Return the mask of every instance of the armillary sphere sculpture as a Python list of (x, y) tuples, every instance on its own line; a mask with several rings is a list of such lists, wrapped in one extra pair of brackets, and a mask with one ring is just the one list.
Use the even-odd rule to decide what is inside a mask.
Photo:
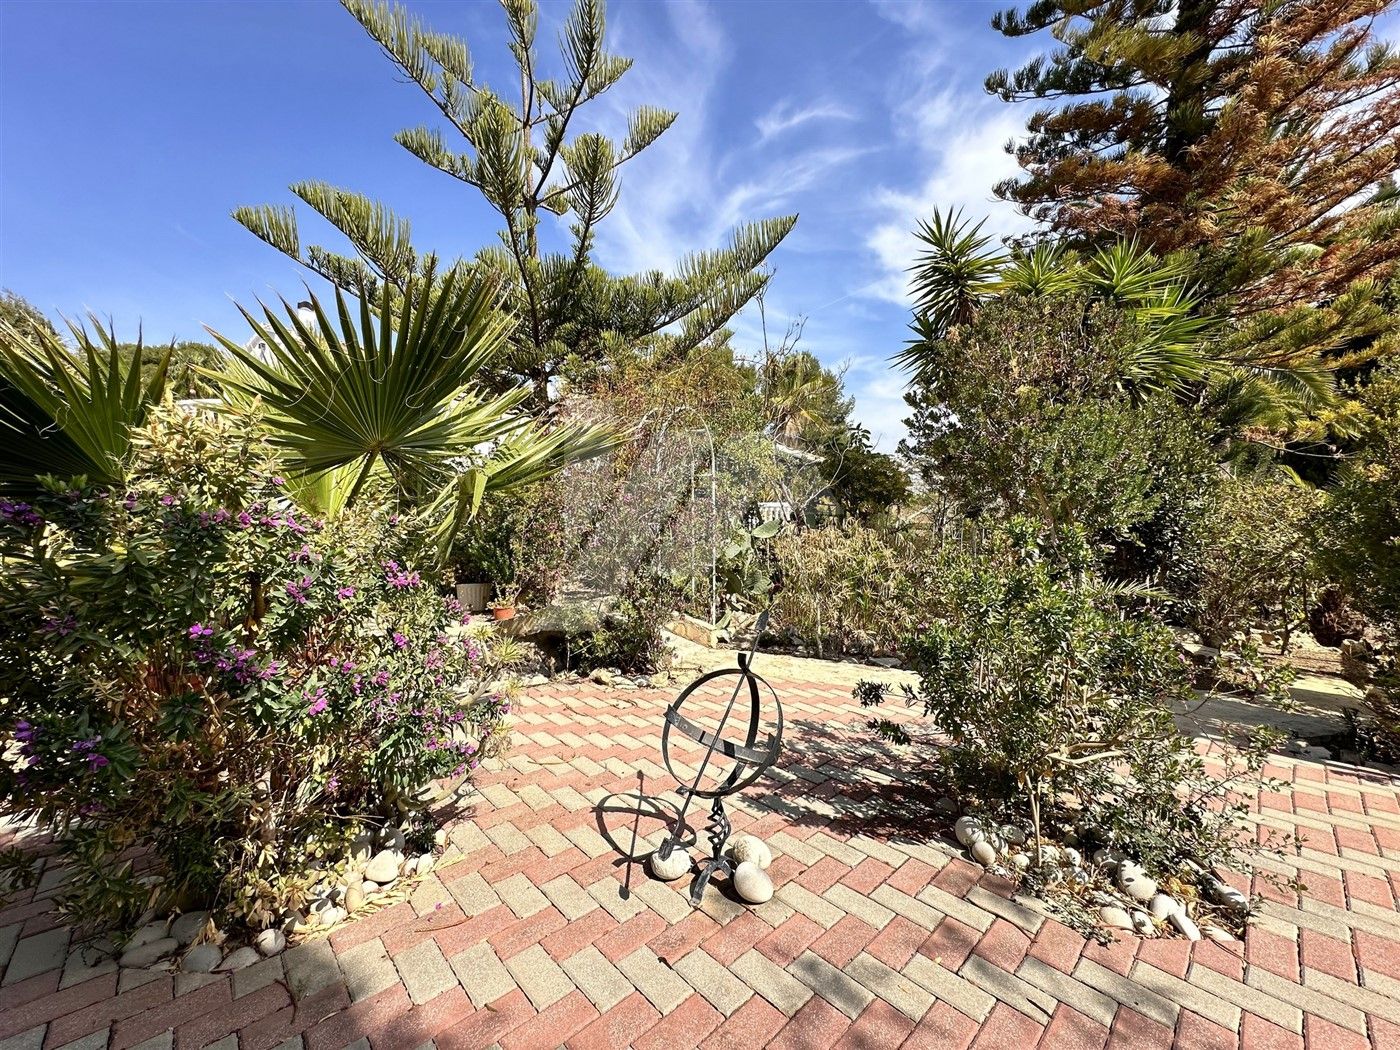
[[(696, 798), (712, 799), (708, 835), (712, 848), (711, 856), (700, 862), (700, 871), (692, 886), (691, 903), (698, 906), (708, 881), (716, 870), (733, 875), (732, 863), (721, 854), (732, 829), (722, 800), (751, 784), (777, 761), (782, 746), (783, 716), (780, 700), (770, 685), (752, 671), (753, 657), (769, 616), (765, 610), (757, 620), (753, 643), (747, 653), (738, 654), (738, 666), (706, 673), (689, 684), (666, 710), (661, 747), (665, 767), (681, 786), (677, 789), (684, 799), (672, 831), (656, 852), (663, 862), (680, 845), (689, 804)], [(687, 701), (710, 683), (721, 683), (720, 696), (732, 677), (733, 690), (712, 734), (681, 712)], [(673, 730), (706, 748), (693, 782), (687, 784), (672, 765), (671, 736)], [(748, 727), (741, 744), (724, 736), (740, 695), (746, 693), (749, 705)], [(733, 761), (733, 768), (712, 787), (702, 788), (703, 779), (717, 751)], [(770, 697), (775, 729), (760, 741), (759, 730), (764, 701)]]

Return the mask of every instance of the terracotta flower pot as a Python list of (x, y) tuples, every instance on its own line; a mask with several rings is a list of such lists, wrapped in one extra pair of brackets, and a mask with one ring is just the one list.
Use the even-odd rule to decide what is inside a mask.
[(506, 620), (514, 618), (516, 611), (515, 607), (497, 607), (490, 610), (495, 620)]

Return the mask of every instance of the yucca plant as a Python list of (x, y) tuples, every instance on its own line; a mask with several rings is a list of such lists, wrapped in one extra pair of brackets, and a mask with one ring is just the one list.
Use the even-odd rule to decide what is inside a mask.
[(616, 445), (617, 437), (604, 427), (561, 423), (545, 426), (520, 408), (531, 393), (525, 385), (499, 393), (486, 393), (477, 380), (507, 345), (511, 321), (499, 308), (495, 288), (456, 269), (439, 280), (414, 277), (401, 295), (381, 283), (377, 295), (361, 294), (356, 304), (338, 288), (333, 319), (312, 296), (315, 324), (309, 325), (283, 301), (285, 317), (265, 306), (262, 319), (241, 310), (254, 333), (268, 348), (267, 360), (222, 335), (211, 333), (231, 356), (231, 367), (215, 375), (225, 393), (227, 410), (253, 414), (283, 459), (293, 493), (327, 514), (354, 503), (373, 479), (388, 481), (399, 499), (413, 505), (437, 504), (443, 509), (443, 549), (454, 531), (475, 512), (484, 494), (536, 482), (571, 462), (601, 454)]
[(111, 327), (104, 330), (94, 316), (95, 336), (69, 321), (72, 348), (52, 332), (36, 328), (26, 333), (0, 322), (0, 489), (15, 496), (33, 493), (37, 476), (49, 474), (63, 478), (83, 476), (95, 484), (120, 483), (132, 428), (143, 425), (150, 407), (162, 399), (171, 348), (162, 351), (156, 368), (146, 380), (142, 378), (143, 347), (139, 338), (133, 353), (122, 351)]

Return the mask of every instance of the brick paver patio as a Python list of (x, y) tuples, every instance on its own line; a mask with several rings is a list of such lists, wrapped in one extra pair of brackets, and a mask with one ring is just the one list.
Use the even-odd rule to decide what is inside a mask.
[(483, 777), (481, 797), (452, 828), (447, 855), (410, 897), (229, 977), (84, 967), (50, 912), (51, 879), (0, 917), (0, 1050), (218, 1047), (223, 1050), (456, 1047), (860, 1047), (1299, 1047), (1400, 1047), (1400, 781), (1348, 765), (1280, 760), (1272, 772), (1294, 783), (1294, 792), (1264, 797), (1259, 821), (1304, 836), (1304, 848), (1288, 861), (1307, 883), (1300, 897), (1274, 890), (1244, 944), (1126, 939), (1106, 947), (1086, 941), (1031, 901), (1013, 900), (1007, 883), (960, 858), (917, 785), (917, 752), (874, 741), (846, 687), (778, 683), (790, 721), (782, 768), (749, 790), (730, 815), (773, 847), (774, 900), (751, 910), (710, 889), (700, 909), (690, 908), (685, 883), (661, 884), (620, 858), (607, 839), (659, 838), (661, 823), (628, 811), (639, 790), (673, 798), (674, 783), (658, 764), (660, 715), (671, 694), (576, 685), (537, 687), (516, 706), (516, 743), (505, 766)]

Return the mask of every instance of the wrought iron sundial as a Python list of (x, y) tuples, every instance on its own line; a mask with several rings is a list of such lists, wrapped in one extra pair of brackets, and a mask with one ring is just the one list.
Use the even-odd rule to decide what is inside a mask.
[[(777, 761), (782, 746), (783, 716), (781, 704), (772, 686), (751, 670), (758, 641), (769, 618), (766, 610), (757, 619), (753, 643), (747, 653), (738, 654), (738, 667), (709, 672), (692, 681), (666, 710), (661, 747), (664, 766), (679, 783), (678, 790), (684, 800), (671, 833), (657, 850), (657, 856), (664, 861), (680, 846), (688, 807), (695, 798), (712, 799), (708, 833), (712, 855), (700, 862), (700, 869), (691, 889), (691, 904), (699, 905), (705, 887), (716, 870), (732, 876), (733, 867), (722, 851), (732, 829), (722, 800), (750, 785)], [(700, 691), (718, 682), (720, 697), (733, 678), (733, 690), (712, 733), (681, 711), (688, 700), (694, 698), (698, 705)], [(672, 764), (671, 735), (674, 731), (706, 748), (692, 783), (687, 784)], [(724, 735), (741, 694), (749, 695), (749, 722), (742, 742), (726, 739)], [(733, 768), (712, 787), (702, 787), (703, 779), (716, 752), (732, 760)], [(759, 740), (765, 696), (763, 690), (771, 700), (775, 730)]]

